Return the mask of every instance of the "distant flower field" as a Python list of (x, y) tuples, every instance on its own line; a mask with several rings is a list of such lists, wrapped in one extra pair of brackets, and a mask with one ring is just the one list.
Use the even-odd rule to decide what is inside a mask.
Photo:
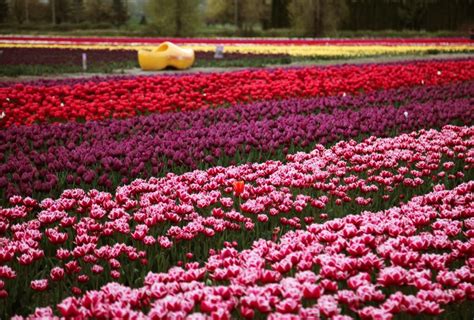
[(462, 38), (406, 39), (342, 39), (338, 40), (330, 39), (313, 40), (307, 39), (232, 39), (228, 38), (212, 39), (148, 38), (95, 38), (85, 37), (75, 38), (53, 37), (38, 37), (0, 36), (0, 48), (44, 48), (92, 50), (96, 49), (105, 50), (136, 50), (155, 46), (164, 41), (171, 41), (188, 48), (192, 48), (198, 52), (214, 52), (216, 45), (223, 45), (225, 54), (281, 54), (293, 56), (322, 57), (332, 58), (343, 57), (358, 57), (384, 55), (421, 54), (428, 53), (439, 53), (474, 52), (474, 46), (471, 40)]

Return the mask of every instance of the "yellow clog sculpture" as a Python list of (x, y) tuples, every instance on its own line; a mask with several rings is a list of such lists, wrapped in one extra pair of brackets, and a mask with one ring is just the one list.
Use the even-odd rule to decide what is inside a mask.
[(183, 49), (170, 42), (164, 42), (154, 49), (142, 49), (138, 51), (138, 56), (139, 64), (142, 70), (161, 70), (170, 66), (179, 69), (186, 69), (191, 67), (195, 60), (194, 49)]

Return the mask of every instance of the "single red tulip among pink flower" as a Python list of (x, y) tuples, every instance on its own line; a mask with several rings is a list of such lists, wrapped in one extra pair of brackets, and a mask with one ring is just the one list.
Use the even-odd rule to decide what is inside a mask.
[(245, 182), (241, 180), (239, 181), (235, 181), (233, 184), (233, 189), (235, 193), (236, 196), (240, 196), (243, 192), (245, 187)]

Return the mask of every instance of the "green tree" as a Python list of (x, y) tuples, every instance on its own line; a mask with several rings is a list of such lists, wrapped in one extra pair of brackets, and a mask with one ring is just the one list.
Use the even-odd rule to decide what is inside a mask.
[(70, 20), (71, 6), (71, 1), (69, 0), (56, 0), (56, 21), (58, 24), (71, 21)]
[(29, 23), (33, 21), (42, 21), (46, 19), (48, 14), (47, 11), (47, 4), (36, 0), (11, 0), (9, 4), (9, 12), (16, 22), (20, 24), (25, 23)]
[(123, 0), (113, 0), (112, 5), (112, 10), (113, 14), (112, 15), (113, 19), (113, 23), (117, 25), (122, 25), (126, 23), (128, 19), (128, 14), (126, 5)]
[(403, 27), (407, 29), (412, 29), (419, 30), (422, 28), (423, 22), (428, 12), (429, 3), (434, 1), (420, 0), (411, 0), (409, 1), (405, 1), (401, 3), (398, 9), (398, 15), (404, 23)]
[(11, 13), (14, 17), (16, 22), (20, 24), (21, 24), (26, 21), (27, 23), (29, 19), (27, 12), (29, 11), (24, 9), (29, 7), (29, 5), (28, 0), (11, 0), (10, 6), (11, 12), (10, 10)]
[(207, 4), (206, 13), (206, 20), (210, 23), (227, 23), (232, 22), (240, 30), (251, 31), (256, 24), (261, 24), (264, 19), (270, 19), (271, 1), (265, 0), (209, 0)]
[(265, 0), (242, 0), (237, 2), (240, 6), (239, 10), (241, 23), (241, 28), (246, 32), (252, 31), (256, 24), (262, 23), (262, 21), (265, 17), (266, 9), (267, 9)]
[(234, 9), (233, 0), (208, 0), (205, 14), (207, 23), (228, 23), (234, 20)]
[(72, 0), (70, 7), (70, 11), (71, 21), (75, 23), (79, 23), (83, 21), (84, 19), (84, 13), (85, 9), (84, 8), (84, 1), (82, 0)]
[(271, 27), (274, 28), (285, 28), (290, 26), (290, 22), (289, 18), (288, 7), (289, 0), (274, 0), (272, 1), (271, 12)]
[(193, 36), (199, 28), (201, 21), (200, 22), (199, 0), (150, 0), (147, 5), (148, 9), (147, 11), (151, 24), (158, 34), (165, 36)]
[(8, 4), (6, 0), (0, 0), (0, 23), (4, 23), (7, 18), (9, 14), (9, 9)]
[(51, 0), (49, 1), (49, 5), (51, 12), (51, 20), (52, 24), (60, 24), (68, 21), (70, 10), (70, 1), (68, 0)]
[(88, 18), (85, 20), (94, 23), (112, 22), (111, 5), (110, 1), (92, 0), (86, 0), (84, 4), (85, 6), (85, 16)]
[(299, 35), (316, 37), (319, 36), (327, 35), (337, 30), (339, 26), (348, 13), (347, 5), (344, 0), (291, 0), (288, 7), (292, 27)]

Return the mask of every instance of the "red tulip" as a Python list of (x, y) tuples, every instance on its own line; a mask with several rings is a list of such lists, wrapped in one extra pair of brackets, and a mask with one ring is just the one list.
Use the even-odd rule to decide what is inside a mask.
[(243, 192), (245, 187), (245, 182), (243, 181), (235, 181), (233, 184), (233, 189), (236, 195), (236, 196), (240, 196)]

